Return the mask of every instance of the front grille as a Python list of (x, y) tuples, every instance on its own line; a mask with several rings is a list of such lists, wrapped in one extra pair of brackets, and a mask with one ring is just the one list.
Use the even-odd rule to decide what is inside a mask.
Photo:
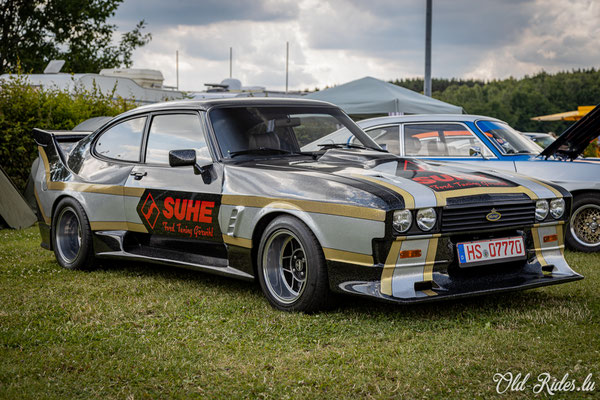
[[(530, 200), (524, 201), (506, 201), (501, 203), (493, 202), (485, 204), (470, 204), (450, 205), (444, 208), (442, 212), (442, 232), (456, 232), (474, 230), (524, 226), (533, 224), (535, 221), (535, 204)], [(486, 216), (493, 210), (501, 214), (501, 218), (496, 221), (487, 221)]]

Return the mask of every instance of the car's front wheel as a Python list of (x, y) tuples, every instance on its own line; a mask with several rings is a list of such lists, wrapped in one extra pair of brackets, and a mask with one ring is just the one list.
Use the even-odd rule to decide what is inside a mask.
[(274, 219), (267, 227), (262, 236), (257, 257), (259, 283), (266, 297), (275, 308), (285, 311), (295, 311), (312, 312), (322, 309), (327, 305), (329, 297), (328, 279), (325, 261), (321, 247), (313, 233), (302, 221), (290, 216), (281, 216)]
[(91, 228), (86, 214), (82, 206), (74, 198), (64, 198), (58, 204), (55, 211), (52, 223), (52, 242), (55, 255), (58, 263), (63, 267), (69, 269), (92, 269), (95, 265), (95, 261), (93, 249)]
[(573, 210), (569, 224), (567, 229), (566, 240), (567, 245), (572, 249), (584, 252), (596, 252), (600, 251), (600, 198), (596, 195), (587, 193), (581, 195), (575, 196), (573, 204)]

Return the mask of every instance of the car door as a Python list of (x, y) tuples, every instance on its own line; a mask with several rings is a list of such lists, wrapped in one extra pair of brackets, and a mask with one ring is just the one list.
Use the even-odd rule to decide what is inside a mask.
[[(125, 186), (125, 213), (128, 222), (143, 224), (147, 232), (130, 235), (129, 251), (134, 251), (136, 246), (151, 252), (153, 257), (182, 260), (195, 264), (218, 266), (226, 266), (226, 251), (219, 225), (218, 217), (221, 200), (222, 180), (222, 169), (220, 163), (214, 163), (207, 141), (202, 116), (196, 111), (176, 111), (150, 114), (144, 138), (142, 162), (132, 169)], [(208, 167), (209, 174), (196, 174), (193, 165), (174, 167), (169, 166), (169, 151), (195, 149), (197, 165)]]

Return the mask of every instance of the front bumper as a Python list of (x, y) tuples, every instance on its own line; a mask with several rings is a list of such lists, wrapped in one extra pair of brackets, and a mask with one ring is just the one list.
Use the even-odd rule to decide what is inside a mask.
[[(483, 235), (487, 237), (506, 237), (520, 235), (524, 237), (527, 250), (526, 260), (463, 268), (458, 265), (456, 250), (456, 243), (474, 237), (463, 234), (434, 235), (399, 238), (392, 243), (385, 262), (369, 266), (360, 266), (328, 261), (331, 288), (335, 291), (357, 295), (373, 297), (382, 300), (398, 303), (424, 302), (501, 292), (521, 290), (579, 280), (584, 277), (571, 269), (564, 258), (563, 225), (553, 225), (539, 225), (521, 230), (489, 232)], [(422, 256), (402, 259), (399, 255), (402, 251), (419, 249)], [(544, 242), (544, 238), (553, 236), (558, 238), (553, 242)]]

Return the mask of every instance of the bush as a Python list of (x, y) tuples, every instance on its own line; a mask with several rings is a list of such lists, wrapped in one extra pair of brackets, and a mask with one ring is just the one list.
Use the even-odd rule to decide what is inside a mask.
[(114, 93), (104, 94), (95, 87), (89, 91), (77, 87), (73, 93), (66, 90), (53, 89), (45, 90), (27, 85), (26, 76), (18, 74), (4, 80), (0, 80), (0, 164), (19, 189), (24, 190), (33, 160), (37, 157), (37, 149), (31, 134), (33, 128), (57, 130), (70, 130), (83, 121), (96, 116), (113, 116), (135, 107), (135, 104), (121, 99), (113, 100)]

